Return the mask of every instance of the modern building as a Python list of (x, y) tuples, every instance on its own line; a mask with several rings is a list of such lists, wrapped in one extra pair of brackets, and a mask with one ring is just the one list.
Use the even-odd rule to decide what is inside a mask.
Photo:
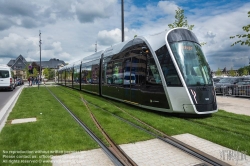
[[(13, 59), (8, 62), (7, 66), (11, 67), (13, 69), (14, 73), (16, 76), (21, 78), (26, 79), (26, 66), (30, 66), (37, 69), (37, 71), (40, 71), (40, 61), (36, 61), (30, 62), (26, 61), (26, 59), (21, 55), (20, 55), (15, 59)], [(62, 67), (66, 65), (67, 64), (63, 61), (55, 58), (53, 58), (48, 61), (41, 61), (41, 65), (42, 75), (45, 68), (57, 70)]]

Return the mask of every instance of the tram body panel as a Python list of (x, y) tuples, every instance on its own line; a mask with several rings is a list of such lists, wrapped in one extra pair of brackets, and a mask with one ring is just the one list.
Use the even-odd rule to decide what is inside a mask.
[(184, 105), (188, 105), (192, 104), (188, 95), (186, 92), (186, 89), (183, 87), (177, 87), (179, 88), (173, 87), (168, 87), (166, 88), (169, 96), (170, 96), (170, 100), (172, 105), (173, 112), (181, 113), (185, 112), (186, 113), (193, 113), (195, 112), (194, 109), (193, 110), (191, 106), (189, 109), (184, 109)]

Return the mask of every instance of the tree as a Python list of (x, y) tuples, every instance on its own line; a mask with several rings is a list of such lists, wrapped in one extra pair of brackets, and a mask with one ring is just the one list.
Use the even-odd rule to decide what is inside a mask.
[(48, 79), (50, 80), (54, 78), (55, 76), (55, 70), (53, 69), (49, 69), (49, 75)]
[(250, 66), (246, 66), (238, 69), (238, 73), (242, 76), (247, 75), (250, 73)]
[(45, 68), (43, 72), (43, 76), (44, 75), (47, 80), (49, 76), (49, 72), (48, 68)]
[(248, 70), (245, 68), (244, 68), (242, 73), (243, 77), (244, 75), (248, 75)]
[(229, 75), (232, 76), (236, 76), (236, 75), (235, 71), (231, 68), (230, 72), (229, 70)]
[(222, 75), (222, 71), (218, 68), (218, 69), (215, 74), (217, 75), (215, 76), (221, 76)]
[(36, 68), (34, 68), (33, 70), (33, 74), (36, 78), (38, 76), (38, 72)]
[[(240, 39), (241, 38), (243, 39), (244, 37), (245, 41), (239, 40), (233, 43), (231, 46), (233, 46), (239, 43), (242, 45), (245, 45), (250, 46), (250, 32), (249, 34), (250, 28), (250, 24), (247, 25), (242, 27), (243, 31), (244, 31), (247, 33), (245, 34), (238, 35), (234, 36), (230, 36), (230, 40), (231, 39), (237, 38), (236, 37)], [(248, 13), (248, 17), (250, 17), (250, 10)]]
[(187, 27), (187, 29), (192, 30), (194, 26), (195, 25), (188, 25), (188, 23), (187, 19), (184, 15), (184, 10), (178, 7), (178, 9), (174, 11), (176, 11), (175, 19), (176, 19), (174, 23), (172, 24), (168, 24), (169, 28), (183, 27)]
[[(195, 25), (188, 25), (188, 23), (187, 19), (184, 15), (184, 10), (178, 7), (178, 9), (174, 11), (176, 11), (175, 19), (176, 19), (174, 23), (172, 24), (168, 24), (169, 28), (174, 29), (172, 28), (181, 27), (187, 27), (187, 29), (192, 30), (194, 26)], [(199, 44), (202, 45), (202, 46), (206, 44), (206, 42), (203, 42)]]

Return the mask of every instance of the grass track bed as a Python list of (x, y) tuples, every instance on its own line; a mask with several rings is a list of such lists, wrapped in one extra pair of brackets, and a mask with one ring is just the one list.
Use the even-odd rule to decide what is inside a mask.
[[(98, 146), (83, 130), (73, 119), (68, 113), (54, 98), (44, 87), (40, 87), (40, 89), (34, 88), (24, 88), (15, 106), (9, 116), (7, 123), (0, 133), (0, 157), (1, 163), (3, 160), (3, 151), (9, 152), (12, 151), (43, 151), (48, 152), (52, 151), (56, 153), (48, 153), (45, 155), (57, 155), (66, 153), (66, 151), (74, 151), (87, 150), (91, 149), (98, 148)], [(35, 117), (37, 118), (37, 122), (18, 124), (10, 124), (12, 119), (28, 118)], [(28, 158), (25, 160), (29, 161), (33, 161), (38, 160), (39, 156), (43, 155), (45, 153), (37, 153), (35, 158), (32, 159)], [(33, 163), (28, 163), (22, 164), (18, 163), (18, 165), (51, 165), (51, 163), (45, 164)], [(45, 158), (40, 160), (46, 161), (51, 159), (49, 158)], [(14, 159), (16, 159), (21, 154), (16, 154)]]
[[(91, 105), (88, 105), (90, 109), (104, 129), (116, 143), (120, 144), (129, 143), (151, 139), (153, 138), (149, 135), (123, 122), (109, 114), (103, 111), (102, 110)], [(100, 137), (104, 142), (105, 140), (101, 134), (101, 133), (97, 128), (92, 120), (88, 111), (84, 104), (80, 99), (80, 93), (76, 91), (74, 95), (72, 93), (70, 94), (65, 93), (66, 89), (65, 91), (59, 88), (50, 88), (64, 104), (66, 104), (69, 109), (73, 112), (90, 128), (94, 131), (94, 133)], [(108, 109), (113, 107), (112, 105), (108, 105)], [(100, 101), (96, 100), (100, 104), (105, 104)], [(85, 95), (84, 93), (83, 98), (87, 97), (86, 93)]]
[[(47, 151), (51, 150), (72, 151), (88, 150), (99, 147), (83, 130), (73, 119), (69, 114), (53, 97), (45, 88), (41, 87), (39, 91), (37, 88), (25, 88), (19, 98), (13, 110), (8, 118), (8, 122), (0, 134), (0, 159), (3, 160), (3, 151), (25, 150), (30, 151), (42, 150)], [(103, 137), (95, 126), (86, 108), (80, 98), (80, 94), (90, 103), (96, 104), (103, 109), (137, 124), (134, 120), (114, 106), (114, 104), (123, 109), (130, 114), (163, 132), (169, 135), (174, 135), (186, 133), (192, 134), (229, 148), (239, 151), (246, 151), (249, 156), (250, 151), (249, 130), (250, 116), (239, 115), (222, 111), (214, 114), (210, 117), (204, 118), (188, 118), (190, 121), (174, 115), (160, 112), (150, 111), (129, 105), (104, 98), (94, 95), (63, 87), (51, 87), (50, 89), (90, 128), (100, 137)], [(89, 106), (105, 130), (117, 143), (121, 144), (151, 139), (152, 137), (138, 130), (123, 122), (106, 112), (89, 104)], [(30, 118), (35, 116), (38, 122), (10, 125), (11, 119), (26, 118)], [(36, 163), (28, 165), (40, 165)], [(56, 155), (63, 154), (58, 152)], [(43, 165), (52, 165), (50, 164), (40, 164)], [(17, 164), (20, 165), (26, 165), (28, 164)]]

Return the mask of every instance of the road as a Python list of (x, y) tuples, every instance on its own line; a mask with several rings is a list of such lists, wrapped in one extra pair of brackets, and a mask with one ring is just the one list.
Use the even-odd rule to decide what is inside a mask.
[(22, 87), (18, 86), (17, 85), (16, 89), (12, 90), (14, 91), (0, 90), (0, 112), (4, 106), (13, 96), (17, 91), (17, 90)]

